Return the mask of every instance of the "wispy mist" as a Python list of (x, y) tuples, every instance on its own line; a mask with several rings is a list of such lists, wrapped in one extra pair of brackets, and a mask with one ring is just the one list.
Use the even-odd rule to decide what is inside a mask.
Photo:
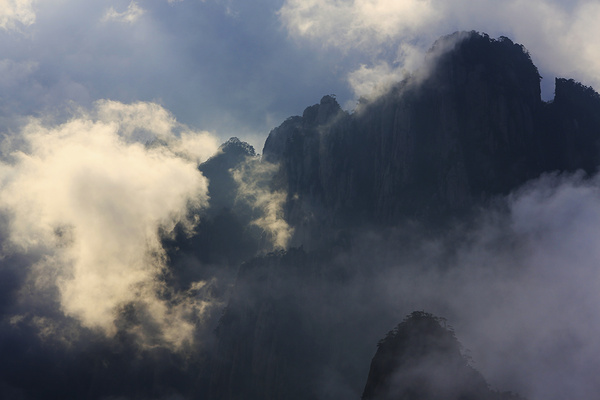
[(292, 236), (294, 230), (284, 218), (284, 207), (288, 193), (281, 190), (273, 190), (271, 186), (274, 177), (280, 166), (257, 159), (250, 159), (239, 168), (232, 171), (233, 177), (238, 185), (237, 201), (245, 202), (253, 209), (256, 217), (251, 223), (259, 227), (266, 235), (268, 240), (271, 244), (272, 249), (277, 250), (286, 249)]
[(354, 298), (346, 316), (371, 321), (370, 326), (380, 326), (380, 337), (385, 331), (382, 322), (388, 320), (387, 329), (391, 328), (412, 310), (425, 310), (446, 317), (455, 328), (457, 336), (472, 355), (475, 366), (496, 389), (515, 391), (532, 400), (574, 398), (585, 399), (593, 397), (599, 388), (594, 375), (600, 368), (600, 348), (596, 338), (600, 325), (597, 309), (600, 280), (598, 241), (600, 225), (600, 186), (597, 178), (586, 180), (579, 174), (569, 175), (547, 175), (531, 182), (510, 195), (502, 207), (482, 210), (475, 225), (458, 225), (442, 234), (424, 234), (422, 230), (410, 228), (411, 232), (398, 232), (392, 239), (367, 235), (351, 262), (374, 265), (374, 273), (344, 288), (342, 298)]

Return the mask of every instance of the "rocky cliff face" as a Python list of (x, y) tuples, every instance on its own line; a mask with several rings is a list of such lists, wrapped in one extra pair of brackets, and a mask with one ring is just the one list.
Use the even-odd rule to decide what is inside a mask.
[[(457, 34), (441, 39), (433, 46), (432, 54), (438, 54), (427, 77), (416, 76), (399, 83), (379, 99), (361, 106), (352, 115), (342, 112), (332, 96), (325, 96), (319, 104), (307, 108), (302, 117), (292, 117), (271, 132), (263, 150), (265, 160), (281, 163), (279, 184), (288, 189), (287, 219), (297, 227), (319, 226), (304, 237), (319, 235), (325, 226), (342, 227), (370, 224), (393, 225), (406, 218), (433, 219), (466, 213), (472, 206), (503, 194), (546, 171), (583, 169), (590, 174), (599, 162), (598, 141), (600, 135), (599, 106), (590, 89), (566, 80), (557, 80), (556, 100), (548, 105), (540, 99), (539, 74), (525, 49), (506, 38), (494, 39), (473, 32)], [(439, 48), (452, 48), (443, 53)]]
[(544, 143), (543, 165), (546, 170), (551, 169), (572, 171), (578, 169), (582, 169), (588, 173), (596, 172), (600, 150), (600, 95), (591, 88), (583, 85), (571, 79), (557, 78), (555, 82), (555, 96), (554, 101), (544, 105), (542, 132), (546, 134), (539, 139)]

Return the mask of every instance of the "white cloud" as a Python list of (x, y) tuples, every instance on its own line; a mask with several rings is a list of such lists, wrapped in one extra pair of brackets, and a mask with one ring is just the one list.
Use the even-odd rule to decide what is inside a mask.
[(411, 35), (428, 25), (436, 22), (441, 16), (433, 1), (429, 0), (403, 0), (399, 1), (391, 0), (328, 0), (324, 1), (312, 0), (287, 0), (278, 13), (292, 35), (308, 37), (329, 46), (348, 48), (356, 46), (367, 49), (372, 49), (372, 44), (393, 40), (400, 36)]
[(132, 1), (129, 5), (125, 11), (121, 12), (116, 11), (114, 7), (110, 7), (105, 14), (102, 19), (104, 21), (112, 21), (128, 23), (132, 23), (136, 21), (144, 14), (145, 10), (140, 7), (136, 2)]
[[(115, 320), (119, 309), (129, 303), (135, 304), (138, 309), (147, 310), (148, 319), (159, 327), (161, 340), (177, 348), (190, 338), (194, 325), (188, 320), (195, 314), (201, 314), (206, 304), (195, 298), (177, 294), (170, 296), (175, 300), (168, 304), (160, 298), (169, 289), (162, 286), (158, 277), (164, 270), (164, 257), (159, 230), (169, 234), (177, 223), (192, 225), (188, 218), (189, 208), (200, 208), (208, 205), (207, 181), (197, 169), (197, 159), (179, 157), (167, 144), (180, 141), (173, 130), (178, 124), (167, 111), (152, 103), (124, 104), (101, 100), (91, 114), (83, 113), (60, 125), (49, 125), (40, 120), (33, 119), (22, 131), (22, 140), (9, 156), (10, 161), (0, 165), (0, 206), (9, 218), (9, 235), (12, 251), (39, 255), (39, 261), (32, 269), (30, 282), (39, 292), (58, 289), (61, 308), (66, 315), (76, 318), (85, 327), (99, 329), (109, 336), (116, 332)], [(168, 140), (166, 146), (146, 146), (132, 138), (136, 131)], [(208, 153), (217, 148), (207, 139), (208, 148), (196, 150)], [(139, 337), (144, 340), (145, 329), (137, 327)], [(193, 134), (187, 131), (186, 141)]]
[(119, 121), (121, 134), (129, 138), (136, 133), (144, 133), (149, 137), (156, 136), (160, 138), (164, 138), (169, 137), (177, 124), (174, 117), (165, 109), (156, 103), (142, 102), (138, 102), (130, 104), (125, 104), (117, 101), (105, 100), (99, 100), (97, 104), (96, 112), (98, 119), (106, 123), (114, 121)]
[(179, 156), (195, 161), (197, 163), (203, 162), (211, 156), (217, 151), (219, 144), (219, 140), (212, 133), (205, 131), (200, 132), (188, 131), (182, 132), (177, 140), (171, 140), (168, 142), (169, 148)]
[(144, 143), (157, 139), (165, 144), (179, 156), (182, 156), (197, 163), (203, 162), (216, 152), (219, 146), (219, 141), (214, 135), (206, 131), (194, 131), (182, 124), (178, 123), (173, 115), (161, 106), (155, 103), (145, 102), (138, 102), (129, 104), (108, 100), (97, 101), (95, 115), (98, 120), (107, 123), (120, 121), (119, 130), (120, 134), (129, 141), (135, 141)]
[(3, 30), (17, 29), (21, 26), (28, 26), (34, 23), (36, 19), (36, 14), (33, 7), (34, 0), (0, 0), (0, 28), (5, 29)]

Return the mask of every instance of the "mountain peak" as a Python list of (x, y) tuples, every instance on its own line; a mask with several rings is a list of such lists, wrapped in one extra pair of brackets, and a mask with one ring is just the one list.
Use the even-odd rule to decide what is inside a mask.
[(469, 365), (468, 360), (461, 352), (461, 345), (456, 338), (452, 329), (448, 327), (444, 318), (439, 318), (423, 311), (415, 311), (378, 343), (378, 349), (372, 361), (362, 400), (395, 400), (399, 399), (414, 400), (506, 400), (520, 398), (516, 395), (492, 391), (481, 374)]
[(323, 125), (328, 123), (339, 114), (342, 110), (334, 96), (335, 95), (324, 95), (318, 104), (305, 108), (303, 115), (304, 122), (308, 125)]
[(246, 142), (241, 141), (238, 137), (232, 137), (218, 148), (224, 153), (231, 153), (242, 154), (246, 156), (255, 156), (256, 154), (254, 147)]
[(534, 102), (539, 102), (541, 98), (540, 82), (541, 78), (537, 68), (533, 63), (527, 49), (522, 45), (514, 42), (506, 37), (502, 36), (497, 39), (491, 38), (487, 34), (474, 31), (468, 32), (456, 32), (438, 39), (433, 45), (429, 52), (429, 56), (435, 64), (433, 72), (430, 76), (439, 84), (448, 83), (455, 85), (467, 85), (476, 79), (485, 82), (499, 91), (508, 95), (516, 94)]

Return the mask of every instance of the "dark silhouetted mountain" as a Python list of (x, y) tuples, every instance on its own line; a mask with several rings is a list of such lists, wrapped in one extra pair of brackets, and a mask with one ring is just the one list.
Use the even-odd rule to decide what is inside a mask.
[(500, 400), (519, 399), (519, 396), (509, 393), (501, 393), (491, 390), (482, 375), (468, 364), (468, 359), (461, 353), (461, 346), (451, 329), (447, 327), (445, 320), (428, 313), (415, 311), (379, 342), (377, 351), (371, 363), (369, 374), (362, 398), (364, 400)]
[(343, 113), (332, 96), (325, 96), (319, 104), (307, 108), (302, 117), (292, 117), (271, 132), (263, 150), (264, 160), (281, 163), (278, 183), (288, 191), (286, 214), (288, 221), (298, 228), (297, 243), (306, 243), (307, 238), (319, 238), (326, 227), (340, 228), (370, 224), (389, 227), (405, 219), (434, 220), (461, 215), (499, 195), (504, 194), (547, 171), (571, 171), (582, 169), (587, 173), (594, 173), (599, 160), (598, 141), (600, 134), (600, 107), (596, 92), (572, 81), (557, 79), (556, 99), (549, 104), (542, 101), (540, 95), (540, 77), (525, 48), (505, 38), (495, 40), (481, 34), (470, 32), (451, 35), (436, 42), (430, 52), (431, 66), (426, 75), (418, 74), (404, 80), (376, 100), (361, 104), (353, 114)]
[[(583, 170), (587, 175), (594, 173), (599, 162), (600, 98), (593, 90), (570, 80), (557, 79), (555, 101), (546, 103), (540, 98), (540, 76), (524, 47), (505, 38), (495, 40), (474, 32), (455, 34), (438, 40), (431, 50), (429, 70), (407, 78), (373, 101), (363, 101), (354, 113), (343, 112), (333, 96), (324, 96), (319, 103), (307, 108), (302, 116), (290, 117), (270, 133), (263, 150), (263, 161), (280, 164), (272, 186), (287, 191), (285, 219), (296, 230), (292, 245), (307, 248), (255, 259), (241, 266), (231, 302), (223, 314), (217, 330), (218, 342), (213, 357), (209, 389), (210, 399), (279, 399), (344, 398), (343, 393), (354, 393), (364, 359), (358, 338), (370, 337), (378, 310), (371, 297), (345, 291), (344, 279), (358, 280), (381, 267), (372, 260), (390, 259), (410, 247), (410, 242), (391, 239), (383, 257), (374, 245), (369, 256), (361, 261), (354, 248), (354, 232), (391, 232), (402, 223), (415, 220), (427, 226), (438, 226), (453, 218), (467, 217), (478, 207), (502, 197), (545, 172)], [(442, 328), (436, 318), (416, 314), (380, 344), (364, 394), (364, 399), (387, 398), (386, 390), (400, 391), (399, 399), (514, 399), (489, 390), (481, 375), (468, 366), (452, 333)], [(414, 372), (408, 366), (420, 364), (429, 355), (438, 357), (441, 364), (418, 376), (419, 381), (433, 383), (426, 391), (424, 383), (412, 388), (407, 382)], [(436, 373), (443, 374), (453, 368), (452, 382), (437, 381)], [(398, 370), (401, 385), (391, 384)], [(345, 304), (361, 305), (362, 314)], [(325, 387), (332, 389), (325, 394), (317, 392)]]

